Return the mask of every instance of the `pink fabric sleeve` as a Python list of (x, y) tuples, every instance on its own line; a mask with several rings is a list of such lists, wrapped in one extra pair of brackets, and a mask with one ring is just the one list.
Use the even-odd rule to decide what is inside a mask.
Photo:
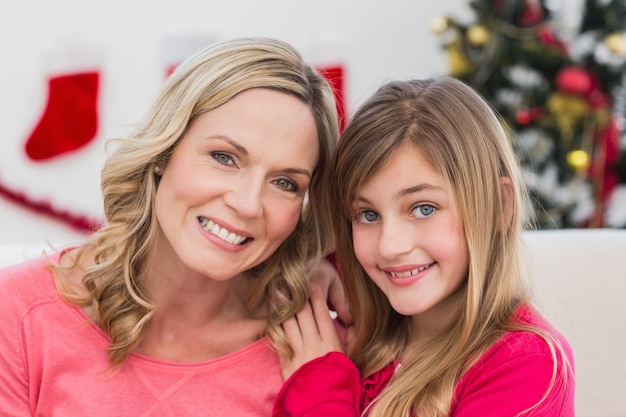
[(305, 363), (288, 379), (276, 398), (274, 406), (273, 417), (354, 417), (360, 415), (360, 395), (361, 391), (359, 370), (345, 354), (338, 352), (330, 352), (324, 356)]
[(105, 350), (111, 341), (102, 330), (92, 323), (81, 309), (66, 302), (58, 294), (51, 271), (45, 267), (47, 259), (37, 260), (0, 270), (0, 417), (65, 416), (83, 416), (98, 417), (123, 416), (197, 416), (210, 415), (248, 417), (266, 417), (271, 415), (276, 394), (284, 384), (278, 357), (265, 337), (243, 348), (220, 357), (200, 362), (174, 362), (132, 353), (120, 369), (112, 369)]
[(23, 349), (23, 336), (21, 332), (22, 311), (9, 301), (22, 298), (24, 289), (15, 279), (11, 280), (7, 278), (14, 275), (13, 271), (18, 271), (15, 275), (21, 278), (23, 275), (22, 268), (11, 266), (0, 271), (0, 281), (4, 281), (0, 288), (0, 338), (0, 409), (3, 415), (15, 417), (31, 417), (31, 411), (29, 395), (28, 373), (25, 363), (25, 353)]
[[(510, 335), (501, 340), (480, 359), (460, 380), (456, 390), (456, 400), (453, 404), (451, 417), (479, 417), (514, 416), (540, 402), (540, 405), (523, 416), (529, 417), (574, 417), (574, 379), (573, 372), (569, 372), (562, 361), (558, 360), (556, 370), (557, 376), (551, 389), (550, 384), (553, 373), (553, 360), (547, 345), (539, 336), (525, 332)], [(571, 357), (571, 353), (566, 345), (566, 352)], [(568, 381), (563, 380), (562, 375), (566, 375)], [(541, 401), (547, 393), (545, 400)]]

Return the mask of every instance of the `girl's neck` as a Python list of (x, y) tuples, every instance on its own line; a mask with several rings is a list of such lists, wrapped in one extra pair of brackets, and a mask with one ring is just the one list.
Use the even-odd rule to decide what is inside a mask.
[(465, 297), (465, 287), (463, 286), (436, 305), (424, 312), (411, 317), (412, 327), (409, 345), (420, 345), (444, 332), (450, 325), (453, 319), (458, 316), (458, 311), (462, 305), (462, 301)]

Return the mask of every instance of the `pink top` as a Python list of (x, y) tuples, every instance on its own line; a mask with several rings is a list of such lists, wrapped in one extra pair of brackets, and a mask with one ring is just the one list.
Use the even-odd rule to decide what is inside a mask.
[[(271, 349), (267, 339), (262, 339), (240, 350), (216, 359), (197, 363), (181, 363), (159, 360), (138, 354), (131, 354), (124, 366), (117, 372), (110, 370), (105, 350), (111, 341), (100, 328), (89, 322), (83, 310), (67, 303), (57, 293), (52, 273), (44, 268), (46, 261), (42, 259), (0, 269), (0, 383), (0, 415), (17, 417), (30, 416), (87, 416), (91, 417), (132, 416), (270, 416), (275, 396), (283, 384), (278, 357)], [(52, 257), (58, 259), (58, 253)]]

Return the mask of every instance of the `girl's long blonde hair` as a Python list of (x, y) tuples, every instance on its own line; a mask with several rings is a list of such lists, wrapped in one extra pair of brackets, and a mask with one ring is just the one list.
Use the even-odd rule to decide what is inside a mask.
[(556, 373), (557, 358), (566, 361), (558, 340), (540, 328), (512, 320), (517, 307), (528, 302), (520, 270), (518, 246), (525, 216), (522, 211), (525, 192), (509, 139), (498, 117), (478, 94), (457, 79), (443, 77), (438, 79), (388, 82), (357, 110), (341, 137), (330, 174), (329, 198), (337, 241), (337, 251), (350, 307), (355, 318), (355, 339), (349, 353), (365, 378), (397, 358), (409, 342), (410, 318), (394, 311), (387, 299), (362, 268), (353, 252), (352, 225), (359, 188), (405, 143), (412, 143), (444, 178), (453, 194), (454, 206), (465, 236), (469, 253), (468, 277), (463, 290), (463, 300), (446, 330), (423, 346), (402, 366), (368, 412), (370, 416), (400, 416), (441, 417), (449, 415), (456, 384), (463, 373), (506, 331), (523, 330), (539, 334), (552, 348)]
[(67, 285), (59, 284), (65, 298), (90, 309), (93, 318), (111, 338), (108, 354), (112, 365), (121, 365), (137, 345), (155, 309), (142, 287), (142, 274), (154, 246), (157, 226), (153, 202), (158, 183), (154, 168), (165, 165), (192, 121), (199, 116), (224, 104), (241, 92), (255, 88), (268, 88), (294, 96), (310, 106), (315, 118), (319, 142), (319, 156), (308, 192), (308, 199), (296, 228), (271, 257), (248, 273), (255, 277), (248, 294), (248, 306), (252, 311), (270, 300), (289, 294), (291, 302), (270, 303), (268, 331), (279, 353), (289, 355), (291, 351), (281, 330), (280, 323), (303, 306), (308, 296), (307, 262), (328, 253), (333, 240), (326, 209), (320, 197), (324, 185), (322, 179), (326, 174), (338, 135), (338, 123), (333, 92), (328, 82), (310, 66), (304, 63), (300, 55), (288, 43), (268, 38), (245, 38), (222, 42), (197, 53), (179, 66), (166, 82), (147, 116), (132, 136), (115, 140), (116, 147), (107, 160), (102, 172), (102, 188), (106, 223), (79, 252), (79, 259), (88, 251), (95, 253), (95, 264), (87, 268), (82, 281), (90, 293), (84, 298), (67, 291)]

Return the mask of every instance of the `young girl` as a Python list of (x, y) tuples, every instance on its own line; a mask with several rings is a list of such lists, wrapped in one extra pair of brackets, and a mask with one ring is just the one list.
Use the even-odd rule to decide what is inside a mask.
[(356, 112), (340, 140), (328, 181), (337, 239), (337, 254), (355, 324), (354, 333), (348, 340), (350, 362), (343, 353), (319, 291), (312, 292), (310, 305), (282, 325), (296, 351), (292, 360), (283, 360), (283, 374), (287, 381), (275, 404), (274, 415), (391, 416), (483, 416), (574, 416), (574, 390), (573, 355), (567, 342), (530, 304), (520, 271), (519, 251), (524, 191), (512, 149), (499, 119), (481, 97), (462, 82), (446, 77), (432, 80), (397, 81), (386, 84)]

